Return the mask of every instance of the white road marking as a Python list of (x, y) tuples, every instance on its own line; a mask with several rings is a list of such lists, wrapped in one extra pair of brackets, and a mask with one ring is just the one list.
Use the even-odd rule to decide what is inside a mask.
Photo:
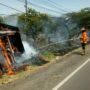
[(51, 90), (57, 90), (62, 86), (73, 76), (82, 68), (90, 61), (90, 59), (89, 59), (86, 61), (74, 71), (69, 75), (62, 81)]

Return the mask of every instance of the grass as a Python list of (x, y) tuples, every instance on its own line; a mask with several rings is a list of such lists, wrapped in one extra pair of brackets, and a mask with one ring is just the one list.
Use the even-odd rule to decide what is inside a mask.
[(53, 53), (49, 51), (46, 51), (41, 54), (46, 58), (46, 59), (50, 61), (56, 57)]
[(12, 76), (5, 74), (0, 77), (0, 85), (1, 85), (13, 82), (14, 81), (21, 78), (25, 78), (26, 76), (30, 75), (31, 72), (35, 72), (36, 71), (38, 66), (27, 66), (25, 71), (23, 70), (18, 72), (17, 71), (15, 75), (10, 75)]

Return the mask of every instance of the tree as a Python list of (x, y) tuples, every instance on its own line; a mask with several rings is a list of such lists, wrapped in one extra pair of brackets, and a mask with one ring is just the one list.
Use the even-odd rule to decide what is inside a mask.
[(3, 17), (0, 16), (0, 22), (3, 22)]
[(70, 17), (73, 19), (74, 19), (74, 21), (78, 23), (78, 25), (80, 28), (84, 26), (90, 28), (90, 8), (86, 8), (82, 9), (82, 10), (78, 12), (73, 12), (66, 15)]
[[(36, 39), (38, 34), (43, 31), (43, 30), (45, 23), (46, 22), (50, 22), (51, 21), (48, 15), (46, 14), (42, 14), (32, 9), (28, 9), (27, 16), (28, 17), (25, 17), (25, 13), (20, 16), (19, 17), (19, 21), (24, 23), (23, 26), (25, 26), (26, 23), (28, 25), (26, 25), (27, 27), (28, 28), (24, 29), (24, 34), (25, 32), (27, 36), (33, 36), (31, 37), (35, 40)], [(25, 18), (27, 21), (25, 24)]]

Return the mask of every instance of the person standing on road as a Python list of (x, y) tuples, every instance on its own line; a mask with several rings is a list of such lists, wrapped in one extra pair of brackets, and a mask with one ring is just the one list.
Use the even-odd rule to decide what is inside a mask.
[(82, 54), (84, 55), (85, 53), (86, 45), (88, 41), (88, 36), (86, 28), (83, 27), (81, 30), (81, 35), (80, 39), (83, 52)]

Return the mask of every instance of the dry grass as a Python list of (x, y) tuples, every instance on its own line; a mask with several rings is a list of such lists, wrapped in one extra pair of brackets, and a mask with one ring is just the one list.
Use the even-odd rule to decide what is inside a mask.
[(14, 75), (8, 76), (10, 75), (5, 74), (0, 77), (0, 85), (9, 83), (13, 81), (21, 78), (25, 78), (27, 76), (31, 73), (36, 71), (36, 69), (40, 66), (28, 66), (27, 65), (26, 70), (21, 70), (23, 71), (16, 72), (16, 74)]

